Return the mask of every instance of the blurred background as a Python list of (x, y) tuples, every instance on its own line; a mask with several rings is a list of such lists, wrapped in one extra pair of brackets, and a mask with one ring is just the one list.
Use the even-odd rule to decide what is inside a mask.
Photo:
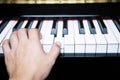
[(76, 3), (74, 4), (79, 3), (105, 3), (110, 2), (115, 3), (116, 2), (120, 2), (120, 0), (0, 0), (0, 3), (3, 4), (3, 3), (6, 4), (12, 4), (10, 3), (15, 4), (65, 4), (68, 3), (66, 4), (72, 3)]

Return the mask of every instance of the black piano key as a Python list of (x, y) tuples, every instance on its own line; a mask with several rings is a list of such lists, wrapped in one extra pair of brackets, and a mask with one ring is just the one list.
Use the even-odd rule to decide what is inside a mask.
[(68, 23), (67, 19), (62, 20), (64, 21), (63, 24), (63, 36), (68, 34)]
[(120, 20), (116, 19), (117, 20), (113, 20), (113, 21), (115, 24), (119, 32), (120, 32)]
[(107, 28), (104, 23), (102, 19), (99, 19), (98, 22), (100, 29), (102, 33), (103, 34), (107, 34), (108, 32), (107, 33)]
[(57, 32), (57, 20), (55, 19), (54, 18), (53, 23), (51, 34), (55, 36), (56, 38)]
[(43, 20), (39, 19), (37, 25), (36, 24), (36, 29), (39, 29), (40, 32), (42, 25), (42, 21)]
[(40, 32), (42, 27), (43, 21), (44, 20), (40, 20), (38, 24), (37, 23), (37, 28), (38, 28)]
[(79, 31), (80, 34), (85, 34), (85, 29), (84, 28), (82, 19), (77, 20), (79, 21), (79, 27), (78, 25)]
[(56, 28), (53, 28), (51, 32), (51, 34), (55, 36), (56, 37), (57, 36), (57, 32)]
[(22, 20), (18, 20), (17, 24), (14, 26), (13, 31), (13, 32), (19, 29), (20, 29), (23, 24), (24, 21)]
[(94, 25), (91, 19), (87, 21), (89, 22), (88, 23), (91, 35), (92, 34), (96, 34), (95, 26)]
[(10, 21), (6, 20), (3, 20), (1, 24), (0, 25), (0, 34), (2, 32), (8, 23)]
[(32, 27), (33, 21), (34, 20), (32, 20), (28, 21), (28, 24), (26, 26), (26, 28), (30, 29)]
[(55, 28), (56, 26), (56, 24), (57, 20), (55, 18), (53, 21), (53, 26), (51, 27)]
[(63, 36), (68, 34), (68, 29), (67, 28), (63, 28)]
[(43, 18), (40, 18), (36, 17), (31, 19), (31, 23), (29, 24), (29, 28), (31, 28), (33, 23), (33, 21), (37, 20), (38, 21), (36, 27), (34, 28), (39, 29), (40, 32), (42, 26)]
[(29, 21), (28, 22), (25, 27), (25, 28), (30, 29), (33, 23), (34, 18), (27, 18), (25, 19)]

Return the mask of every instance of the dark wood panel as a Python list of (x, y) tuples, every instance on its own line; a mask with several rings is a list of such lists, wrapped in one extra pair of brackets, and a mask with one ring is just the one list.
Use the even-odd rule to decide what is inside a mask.
[[(90, 75), (94, 76), (97, 75), (101, 77), (102, 79), (103, 75), (106, 75), (110, 73), (114, 75), (115, 74), (120, 72), (120, 57), (102, 58), (63, 58), (59, 57), (56, 62), (50, 74), (47, 78), (46, 80), (63, 80), (73, 78), (78, 80), (79, 79), (84, 78), (88, 79), (88, 78), (84, 76), (92, 76)], [(3, 58), (0, 58), (0, 80), (8, 80), (8, 76), (4, 62)], [(90, 79), (92, 79), (91, 77)]]

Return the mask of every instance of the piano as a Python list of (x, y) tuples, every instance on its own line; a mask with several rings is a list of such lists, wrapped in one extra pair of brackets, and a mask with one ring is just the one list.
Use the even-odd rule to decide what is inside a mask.
[[(0, 74), (4, 76), (7, 75), (6, 70), (1, 68), (5, 67), (5, 66), (4, 61), (4, 55), (2, 49), (2, 43), (6, 38), (7, 40), (12, 32), (21, 28), (35, 28), (39, 29), (42, 34), (43, 38), (41, 42), (42, 42), (44, 50), (47, 52), (49, 51), (54, 41), (60, 41), (62, 45), (61, 47), (60, 54), (53, 69), (48, 79), (54, 79), (53, 76), (57, 75), (56, 79), (59, 79), (60, 75), (64, 76), (60, 79), (65, 79), (65, 74), (71, 75), (71, 71), (74, 71), (72, 72), (80, 71), (84, 72), (83, 68), (87, 71), (93, 71), (90, 69), (95, 69), (95, 67), (99, 67), (104, 69), (102, 71), (107, 70), (108, 72), (110, 68), (114, 68), (116, 72), (120, 66), (118, 65), (120, 62), (120, 13), (119, 8), (120, 10), (120, 4), (118, 3), (87, 3), (85, 4), (31, 4), (0, 4), (0, 11), (1, 9), (0, 16), (0, 61), (2, 65), (0, 70), (1, 70), (6, 73), (0, 73)], [(78, 74), (74, 75), (72, 73), (72, 76), (78, 76)], [(3, 76), (4, 80), (7, 79), (4, 77)], [(101, 65), (105, 65), (101, 67), (100, 67)], [(101, 70), (98, 70), (99, 73)], [(70, 72), (69, 69), (71, 70)], [(8, 75), (7, 77), (8, 80)]]
[[(22, 28), (38, 28), (42, 34), (43, 38), (42, 42), (44, 50), (47, 52), (49, 51), (52, 45), (55, 41), (60, 41), (62, 45), (61, 47), (61, 51), (60, 52), (63, 57), (94, 57), (113, 56), (119, 56), (120, 54), (120, 16), (115, 14), (119, 14), (119, 11), (115, 12), (115, 10), (119, 8), (119, 4), (114, 4), (116, 5), (112, 7), (114, 13), (111, 13), (111, 11), (107, 11), (111, 9), (110, 4), (90, 4), (82, 5), (76, 4), (74, 5), (10, 5), (1, 5), (0, 9), (5, 9), (6, 11), (1, 13), (1, 15), (5, 15), (5, 17), (2, 16), (0, 23), (1, 27), (0, 28), (0, 46), (0, 53), (3, 53), (2, 48), (2, 43), (6, 38), (7, 40), (12, 32), (13, 31)], [(8, 15), (5, 13), (9, 13)], [(105, 14), (110, 13), (107, 15)]]

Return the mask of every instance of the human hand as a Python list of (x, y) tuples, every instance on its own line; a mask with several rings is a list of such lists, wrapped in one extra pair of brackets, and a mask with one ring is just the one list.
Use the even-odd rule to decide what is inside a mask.
[(56, 42), (56, 44), (55, 42), (49, 53), (45, 53), (40, 42), (40, 40), (43, 38), (37, 29), (28, 29), (30, 30), (24, 29), (20, 29), (17, 31), (13, 32), (9, 39), (4, 41), (3, 44), (3, 50), (5, 57), (5, 62), (9, 76), (9, 79), (12, 80), (42, 80), (46, 78), (49, 74), (51, 70), (51, 69), (55, 62), (57, 57), (59, 54), (60, 47), (60, 43)]

